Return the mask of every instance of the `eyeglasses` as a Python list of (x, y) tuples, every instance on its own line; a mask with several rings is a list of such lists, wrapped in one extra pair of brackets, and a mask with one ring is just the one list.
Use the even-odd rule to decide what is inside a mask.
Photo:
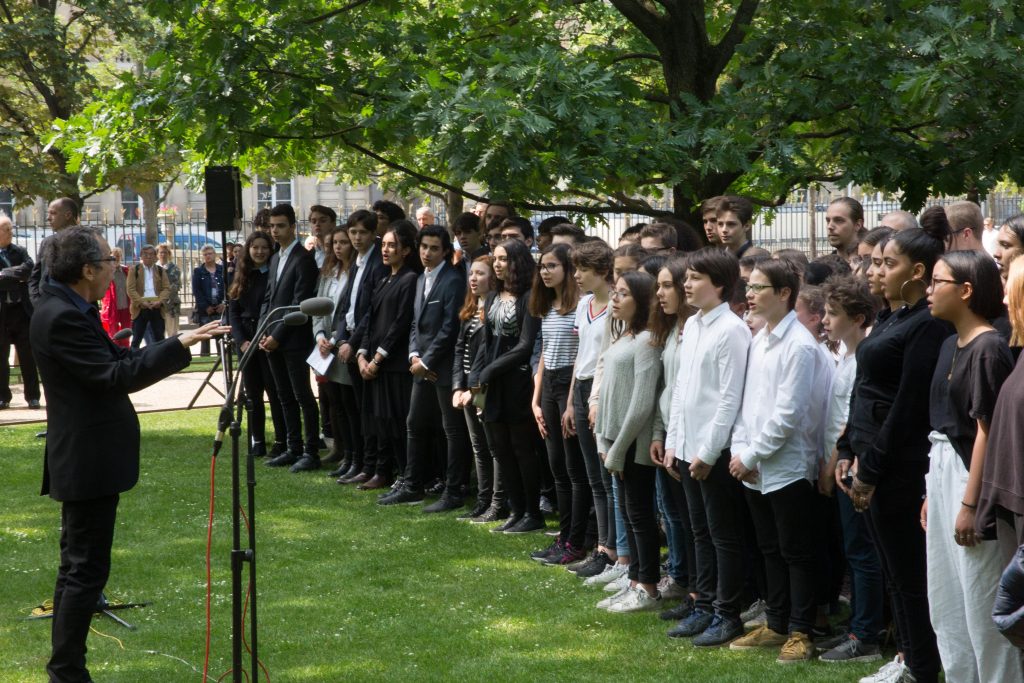
[(542, 263), (538, 267), (540, 271), (545, 272), (552, 272), (560, 268), (562, 264), (558, 263), (550, 264), (551, 263), (546, 264)]
[(104, 258), (94, 260), (93, 263), (97, 264), (106, 262), (113, 263), (117, 261), (117, 257), (113, 256), (109, 256)]
[(775, 287), (769, 284), (746, 283), (746, 289), (753, 292), (757, 294), (767, 289), (774, 289)]
[(950, 279), (938, 278), (933, 277), (930, 282), (932, 288), (934, 289), (937, 284), (948, 283), (958, 285), (962, 285), (962, 282)]
[(610, 298), (616, 301), (620, 301), (631, 296), (631, 294), (629, 291), (617, 290), (612, 290), (610, 293)]

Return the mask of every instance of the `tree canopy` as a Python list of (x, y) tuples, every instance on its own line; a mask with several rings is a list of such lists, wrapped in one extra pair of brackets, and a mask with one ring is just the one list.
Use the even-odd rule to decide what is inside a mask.
[(727, 192), (744, 193), (767, 205), (779, 204), (792, 188), (825, 181), (852, 182), (902, 193), (907, 207), (919, 207), (930, 193), (984, 192), (1005, 177), (1024, 183), (1021, 149), (1024, 85), (1020, 65), (1024, 23), (1009, 0), (836, 0), (825, 5), (811, 0), (367, 0), (144, 0), (145, 8), (168, 33), (149, 55), (145, 74), (126, 74), (103, 107), (71, 120), (57, 140), (65, 154), (78, 155), (99, 175), (165, 144), (190, 150), (194, 171), (211, 161), (285, 173), (328, 172), (355, 183), (371, 179), (400, 191), (416, 188), (478, 198), (464, 188), (478, 182), (491, 198), (508, 198), (527, 208), (595, 214), (623, 211), (659, 215), (646, 198), (666, 197), (674, 214), (691, 217), (701, 199)]

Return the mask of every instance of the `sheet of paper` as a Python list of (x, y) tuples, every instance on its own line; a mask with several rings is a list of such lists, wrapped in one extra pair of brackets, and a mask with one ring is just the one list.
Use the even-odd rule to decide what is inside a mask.
[(322, 376), (326, 375), (331, 365), (335, 358), (334, 354), (328, 354), (327, 357), (323, 357), (320, 352), (318, 347), (314, 347), (306, 362), (314, 371), (317, 375)]

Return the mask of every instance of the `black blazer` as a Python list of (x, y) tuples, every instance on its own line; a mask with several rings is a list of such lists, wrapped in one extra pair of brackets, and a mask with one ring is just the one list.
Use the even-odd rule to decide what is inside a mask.
[[(269, 261), (268, 284), (261, 314), (261, 319), (266, 317), (274, 309), (281, 306), (295, 305), (316, 295), (318, 272), (314, 256), (299, 243), (296, 243), (284, 265), (279, 281), (277, 277), (277, 273), (281, 252), (275, 253)], [(313, 344), (311, 319), (304, 324), (300, 326), (275, 325), (271, 332), (271, 336), (278, 341), (282, 350), (311, 351)], [(274, 319), (283, 316), (279, 312)]]
[(41, 296), (31, 321), (30, 335), (33, 352), (41, 377), (46, 398), (47, 430), (42, 493), (60, 501), (90, 500), (130, 490), (138, 480), (140, 437), (139, 423), (129, 394), (149, 386), (187, 366), (192, 357), (175, 336), (137, 350), (114, 344), (103, 329), (97, 313), (84, 313), (63, 289), (45, 281), (41, 288)]
[(417, 274), (404, 265), (394, 277), (381, 280), (374, 289), (371, 298), (370, 309), (362, 319), (349, 340), (354, 350), (367, 349), (370, 359), (379, 347), (389, 354), (380, 367), (380, 372), (408, 372), (409, 367), (408, 354), (409, 331), (412, 323), (414, 296)]
[(484, 323), (478, 319), (462, 320), (455, 348), (452, 369), (452, 390), (464, 391), (470, 389), (469, 376), (473, 361), (484, 339), (485, 334)]
[[(0, 258), (0, 303), (0, 310), (4, 310), (8, 305), (22, 308), (27, 315), (31, 315), (33, 308), (28, 289), (28, 282), (33, 266), (33, 261), (25, 248), (12, 242), (6, 249), (7, 265)], [(10, 304), (5, 303), (10, 293), (14, 301)]]
[(364, 266), (367, 270), (360, 282), (360, 286), (355, 304), (353, 329), (348, 331), (345, 321), (351, 302), (351, 292), (354, 285), (357, 269), (356, 260), (351, 264), (346, 285), (342, 292), (334, 317), (335, 339), (338, 346), (349, 341), (355, 330), (369, 309), (373, 291), (380, 282), (390, 276), (390, 267), (383, 262), (380, 246), (380, 239), (377, 239), (367, 258)]
[(44, 238), (39, 244), (37, 254), (37, 258), (31, 270), (28, 286), (31, 303), (35, 306), (42, 295), (41, 284), (48, 278), (48, 269), (45, 263), (44, 255), (49, 241), (53, 239), (54, 235), (52, 234)]
[(247, 341), (252, 342), (257, 327), (262, 313), (262, 306), (266, 291), (269, 275), (269, 270), (265, 273), (259, 270), (248, 273), (245, 291), (241, 292), (238, 298), (233, 298), (229, 300), (228, 310), (232, 336), (240, 350), (242, 343)]
[(489, 310), (498, 298), (495, 292), (490, 293), (485, 300), (485, 337), (475, 356), (469, 379), (470, 387), (488, 387), (483, 414), (484, 421), (514, 423), (532, 420), (531, 400), (533, 391), (533, 373), (530, 366), (530, 360), (540, 328), (540, 319), (530, 315), (528, 311), (529, 289), (515, 301), (520, 333), (518, 337), (508, 337), (494, 332), (488, 319)]
[[(416, 353), (428, 370), (436, 373), (438, 386), (448, 386), (451, 378), (454, 353), (460, 326), (459, 311), (464, 301), (467, 283), (461, 268), (445, 263), (436, 276), (427, 298), (423, 296), (426, 274), (420, 274), (416, 282), (413, 319), (409, 339), (409, 354)], [(416, 382), (427, 381), (416, 377)]]

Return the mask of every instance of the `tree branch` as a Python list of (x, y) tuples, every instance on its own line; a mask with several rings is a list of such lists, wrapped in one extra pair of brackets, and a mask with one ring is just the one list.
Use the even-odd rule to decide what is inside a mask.
[(611, 2), (622, 15), (635, 26), (651, 41), (660, 52), (664, 52), (665, 43), (662, 31), (662, 17), (654, 9), (650, 2), (643, 0), (611, 0)]
[(308, 25), (321, 22), (365, 4), (371, 0), (353, 0), (353, 1), (344, 6), (307, 20), (304, 23)]
[(350, 132), (360, 129), (360, 125), (357, 124), (349, 127), (326, 133), (314, 134), (294, 135), (239, 128), (234, 130), (237, 132), (269, 139), (296, 140), (313, 140), (326, 139), (343, 135)]
[(717, 79), (733, 56), (737, 47), (742, 41), (744, 33), (749, 26), (759, 6), (759, 0), (742, 0), (734, 15), (732, 23), (719, 43), (713, 47), (712, 74), (712, 80)]
[(662, 58), (659, 54), (653, 53), (629, 53), (627, 54), (621, 55), (611, 60), (610, 64), (615, 64), (624, 61), (635, 59), (643, 59), (655, 61), (662, 64)]

